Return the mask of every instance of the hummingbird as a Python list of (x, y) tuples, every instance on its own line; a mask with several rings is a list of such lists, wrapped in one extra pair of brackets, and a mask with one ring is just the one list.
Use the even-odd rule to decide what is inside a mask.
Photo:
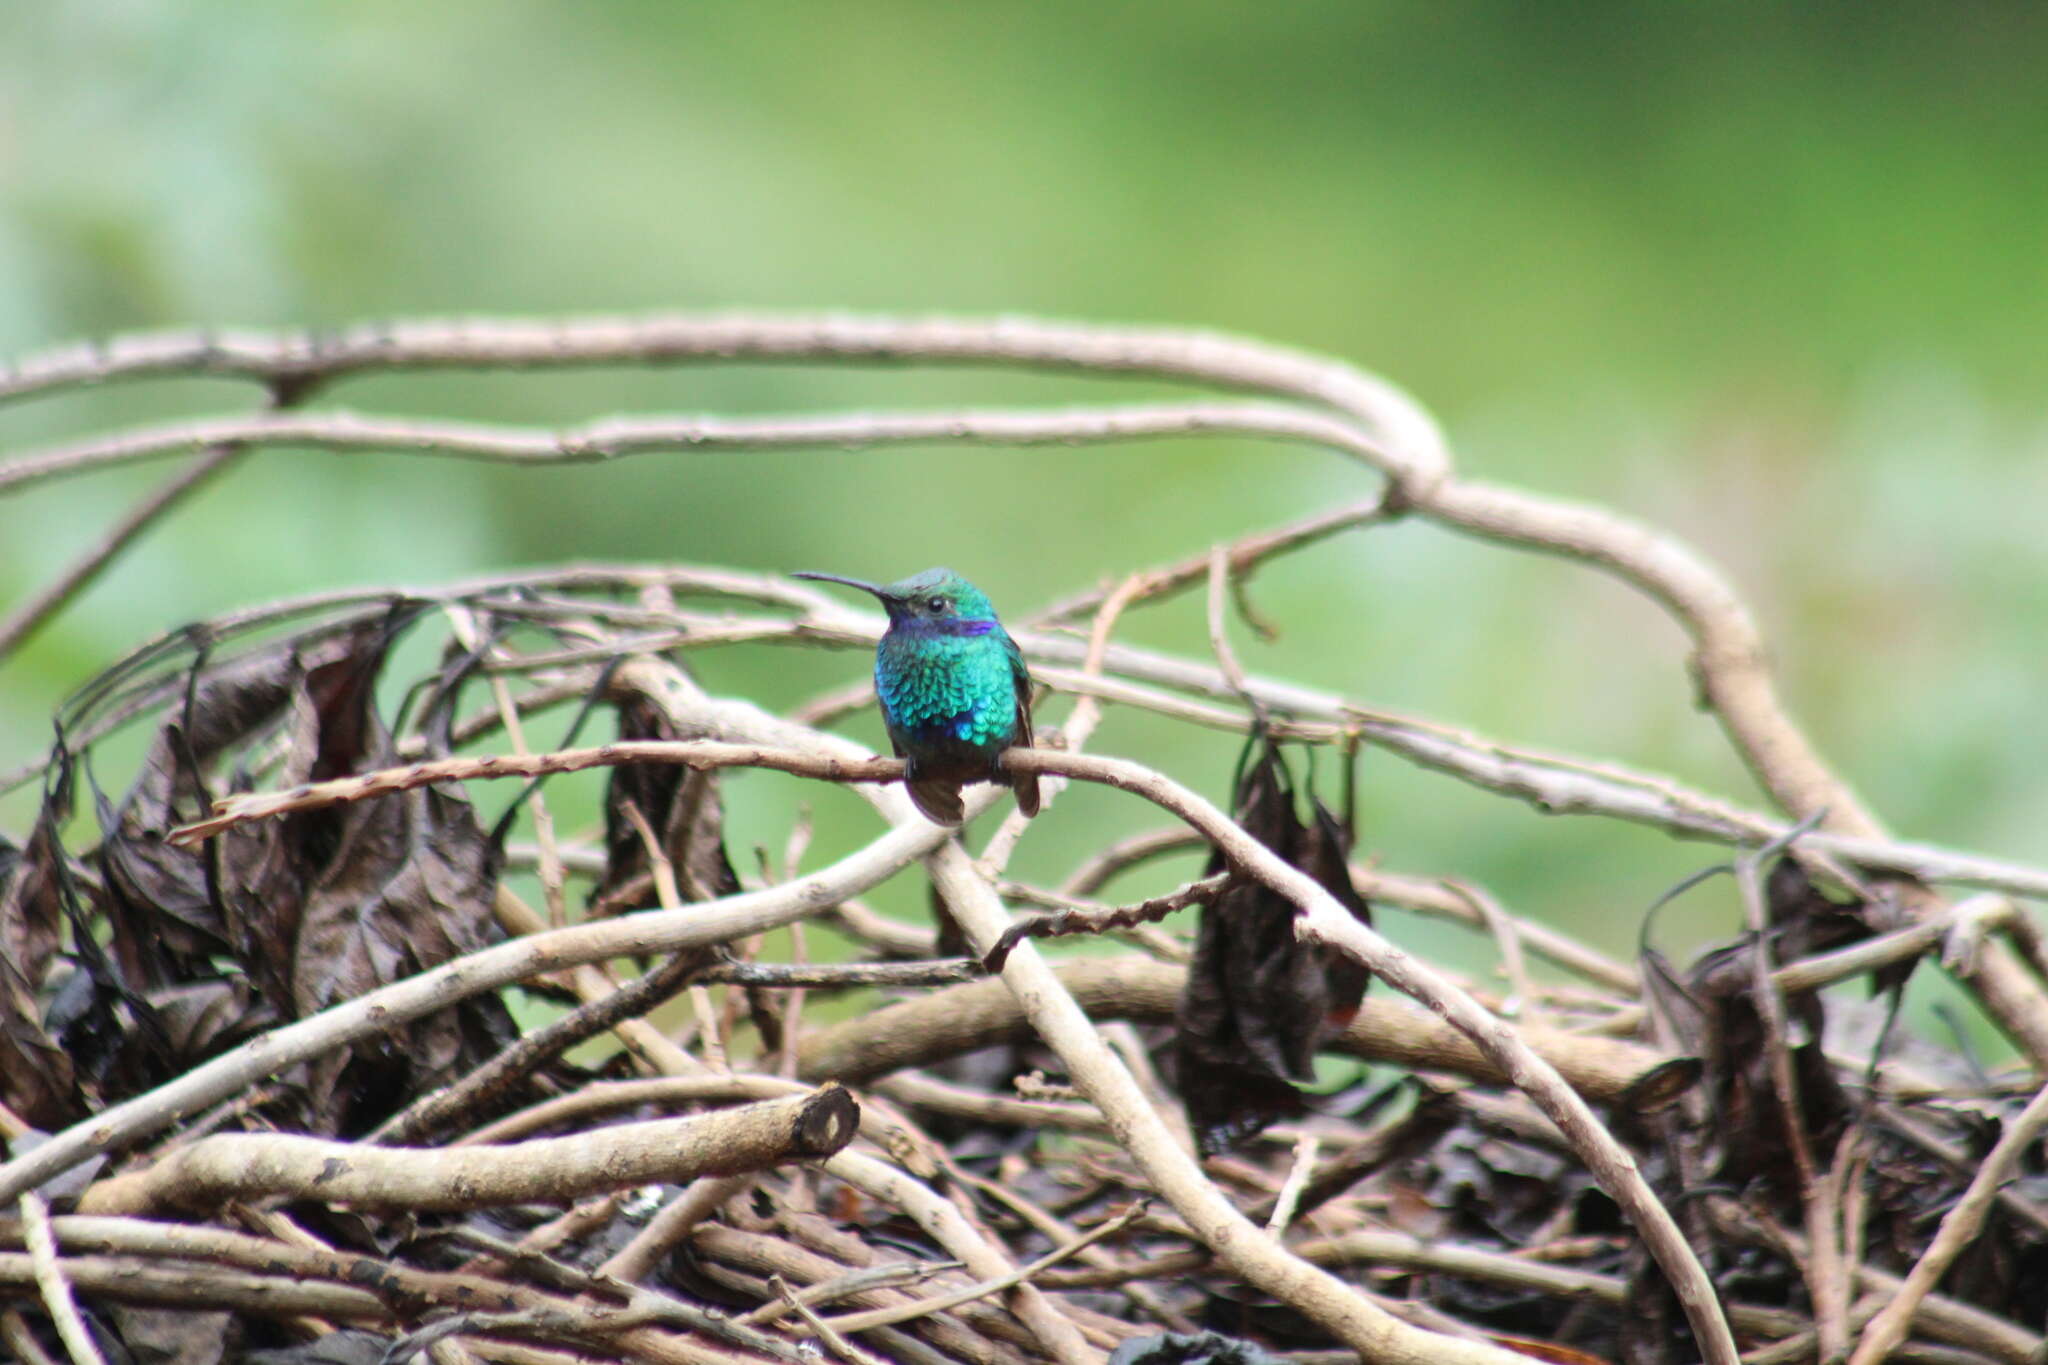
[(960, 789), (972, 781), (1008, 782), (1024, 815), (1033, 817), (1041, 807), (1036, 774), (1004, 775), (997, 766), (1004, 749), (1032, 746), (1031, 679), (1021, 651), (1002, 626), (986, 594), (949, 568), (933, 568), (885, 586), (822, 572), (797, 572), (794, 577), (840, 583), (870, 593), (883, 603), (890, 625), (877, 646), (874, 674), (876, 691), (894, 753), (905, 760), (905, 786), (916, 808), (935, 823), (956, 827), (965, 819)]

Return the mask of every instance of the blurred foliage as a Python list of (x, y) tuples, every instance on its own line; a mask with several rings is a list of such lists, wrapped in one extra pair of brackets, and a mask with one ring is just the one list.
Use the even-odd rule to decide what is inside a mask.
[[(456, 3), (28, 2), (0, 7), (0, 355), (137, 328), (205, 324), (329, 326), (374, 316), (738, 307), (1024, 312), (1221, 327), (1345, 356), (1406, 384), (1444, 419), (1468, 470), (1611, 505), (1680, 531), (1730, 572), (1762, 617), (1795, 709), (1886, 818), (1909, 835), (2040, 859), (2048, 820), (2048, 733), (2037, 723), (2048, 600), (2048, 359), (2046, 10), (2030, 6), (1119, 4)], [(1322, 454), (1207, 441), (1100, 450), (651, 457), (616, 467), (520, 473), (412, 459), (275, 452), (244, 466), (156, 534), (0, 676), (7, 766), (39, 752), (54, 699), (140, 637), (225, 606), (337, 585), (437, 580), (499, 566), (586, 557), (676, 559), (889, 577), (950, 562), (1018, 616), (1039, 599), (1369, 490), (1358, 468)], [(1240, 645), (1253, 666), (1514, 739), (1626, 759), (1752, 798), (1715, 725), (1690, 708), (1680, 637), (1647, 602), (1582, 570), (1405, 525), (1323, 546), (1261, 574), (1253, 592), (1285, 639)], [(1479, 878), (1516, 906), (1626, 949), (1641, 905), (1712, 852), (1632, 829), (1554, 821), (1368, 756), (1360, 836), (1393, 867)], [(1106, 397), (1100, 381), (759, 367), (558, 375), (396, 377), (346, 386), (338, 400), (365, 410), (560, 422), (625, 410), (748, 411)], [(0, 600), (32, 590), (166, 470), (158, 466), (35, 491), (0, 505)], [(212, 383), (92, 391), (0, 413), (0, 448), (175, 412), (239, 411), (253, 395)], [(709, 682), (781, 704), (859, 673), (862, 660), (765, 650), (701, 660)], [(1162, 761), (1221, 796), (1235, 743), (1119, 714), (1097, 742)], [(1024, 871), (1052, 872), (1103, 831), (1151, 823), (1126, 797), (1079, 791), (1026, 843)], [(732, 783), (734, 827), (779, 850), (789, 788), (767, 776)], [(1203, 651), (1199, 607), (1188, 602), (1130, 622), (1133, 638)], [(821, 811), (821, 856), (866, 829), (850, 800), (809, 792)], [(1733, 903), (1703, 896), (1677, 936), (1726, 932)], [(1452, 930), (1415, 929), (1411, 946), (1444, 952)]]

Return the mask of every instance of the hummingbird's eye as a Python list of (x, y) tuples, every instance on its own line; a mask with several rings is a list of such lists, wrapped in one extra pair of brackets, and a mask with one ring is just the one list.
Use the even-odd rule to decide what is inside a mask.
[(935, 596), (928, 599), (926, 604), (929, 611), (934, 614), (944, 614), (949, 606), (948, 600), (943, 597)]

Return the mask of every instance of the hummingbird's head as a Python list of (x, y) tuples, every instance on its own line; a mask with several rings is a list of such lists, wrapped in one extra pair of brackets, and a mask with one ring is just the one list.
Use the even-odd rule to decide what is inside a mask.
[(932, 568), (885, 586), (835, 575), (807, 571), (794, 573), (794, 577), (842, 583), (873, 594), (884, 606), (893, 624), (931, 625), (943, 630), (953, 623), (996, 623), (997, 615), (987, 596), (967, 579), (946, 568)]

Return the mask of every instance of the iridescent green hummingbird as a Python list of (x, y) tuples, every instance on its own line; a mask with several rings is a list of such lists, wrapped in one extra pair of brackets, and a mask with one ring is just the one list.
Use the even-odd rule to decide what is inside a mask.
[(1001, 625), (985, 593), (949, 569), (933, 568), (886, 586), (825, 573), (799, 572), (794, 577), (841, 583), (875, 595), (886, 609), (890, 623), (877, 648), (873, 677), (894, 753), (906, 761), (906, 787), (917, 809), (938, 825), (957, 826), (964, 820), (961, 787), (975, 781), (1008, 782), (1024, 815), (1035, 816), (1040, 804), (1036, 774), (1005, 775), (997, 766), (1004, 749), (1033, 745), (1030, 705), (1032, 684), (1022, 653)]

